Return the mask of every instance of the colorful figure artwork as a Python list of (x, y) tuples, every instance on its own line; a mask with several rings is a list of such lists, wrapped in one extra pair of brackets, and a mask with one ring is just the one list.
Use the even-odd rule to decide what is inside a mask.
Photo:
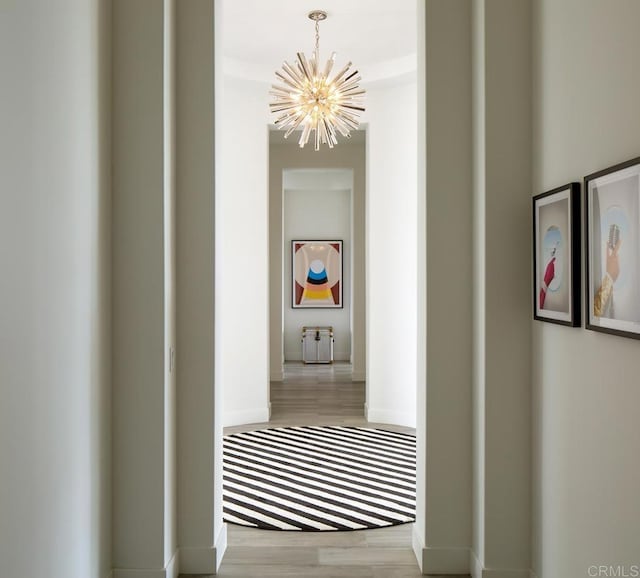
[(343, 266), (342, 262), (343, 252), (342, 241), (303, 241), (293, 240), (292, 245), (292, 308), (343, 308), (343, 287), (342, 278)]
[(564, 186), (535, 196), (533, 200), (534, 234), (534, 319), (576, 327), (580, 321), (580, 266), (579, 187), (579, 183), (570, 183)]
[(587, 317), (586, 328), (606, 332), (628, 337), (640, 338), (640, 159), (635, 159), (585, 177), (585, 188), (587, 207)]

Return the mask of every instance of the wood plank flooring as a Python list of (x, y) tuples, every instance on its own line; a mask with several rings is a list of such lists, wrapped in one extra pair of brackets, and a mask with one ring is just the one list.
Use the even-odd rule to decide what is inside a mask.
[[(421, 576), (411, 545), (412, 524), (407, 524), (385, 528), (347, 532), (285, 532), (261, 530), (228, 524), (228, 547), (218, 575), (223, 578), (412, 578)], [(351, 365), (343, 363), (328, 365), (306, 365), (300, 364), (285, 364), (284, 381), (271, 383), (271, 419), (269, 423), (225, 428), (225, 434), (268, 427), (303, 425), (345, 425), (377, 427), (364, 419), (365, 383), (351, 381)], [(415, 433), (413, 429), (383, 425), (385, 429)]]

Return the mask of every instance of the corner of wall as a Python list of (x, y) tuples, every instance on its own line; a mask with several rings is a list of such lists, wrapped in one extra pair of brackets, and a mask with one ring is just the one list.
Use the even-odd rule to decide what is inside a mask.
[(395, 411), (383, 409), (371, 408), (365, 403), (365, 414), (368, 422), (384, 424), (389, 424), (414, 428), (416, 427), (416, 417), (415, 412)]
[(179, 550), (176, 550), (170, 560), (164, 568), (158, 569), (113, 569), (108, 578), (178, 578), (181, 571), (180, 562), (180, 554)]
[(470, 569), (470, 555), (469, 548), (465, 547), (453, 548), (430, 548), (425, 545), (424, 537), (420, 533), (417, 525), (414, 525), (412, 536), (412, 546), (421, 571), (423, 575), (438, 575), (443, 574), (460, 575), (465, 575), (469, 573)]
[(219, 568), (226, 550), (227, 544), (227, 525), (223, 524), (213, 547), (191, 547), (179, 549), (180, 557), (180, 565), (179, 569), (180, 573), (189, 574), (216, 574)]
[(469, 550), (469, 559), (470, 573), (472, 578), (536, 578), (534, 573), (528, 569), (494, 569), (484, 568), (482, 564), (473, 550)]
[(269, 421), (270, 413), (270, 408), (268, 407), (260, 407), (224, 412), (223, 423), (223, 427), (228, 427), (240, 425), (259, 423), (264, 423)]

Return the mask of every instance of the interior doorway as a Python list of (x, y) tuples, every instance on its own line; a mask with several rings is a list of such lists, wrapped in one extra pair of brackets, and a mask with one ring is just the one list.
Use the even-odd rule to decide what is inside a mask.
[[(359, 130), (337, 151), (315, 151), (308, 148), (300, 149), (295, 142), (285, 141), (281, 132), (271, 131), (269, 149), (270, 313), (270, 381), (278, 381), (283, 378), (282, 363), (302, 360), (301, 331), (304, 326), (332, 326), (334, 331), (334, 358), (336, 362), (351, 364), (354, 381), (365, 381), (366, 351), (365, 335), (366, 327), (365, 284), (366, 278), (365, 253), (366, 141), (365, 130)], [(341, 306), (334, 308), (296, 308), (293, 303), (294, 289), (292, 278), (293, 251), (291, 241), (300, 240), (341, 240), (342, 275)]]
[[(257, 422), (266, 423), (273, 395), (264, 397), (270, 382), (281, 382), (284, 377), (282, 367), (286, 358), (284, 328), (286, 270), (285, 244), (282, 239), (283, 195), (283, 177), (283, 169), (313, 169), (304, 155), (316, 158), (333, 153), (325, 167), (338, 168), (336, 162), (360, 137), (362, 168), (353, 172), (352, 204), (355, 200), (358, 179), (362, 189), (362, 210), (351, 209), (352, 235), (357, 227), (362, 233), (362, 243), (353, 245), (350, 260), (353, 268), (352, 277), (361, 279), (363, 296), (367, 279), (373, 279), (371, 294), (362, 300), (351, 299), (350, 328), (359, 323), (366, 328), (357, 335), (354, 329), (349, 355), (353, 368), (353, 380), (363, 382), (367, 377), (367, 351), (373, 351), (373, 391), (367, 380), (365, 415), (358, 418), (387, 423), (415, 422), (415, 367), (416, 344), (415, 329), (417, 292), (415, 278), (417, 235), (405, 234), (415, 226), (417, 183), (411, 181), (416, 169), (417, 148), (410, 129), (415, 128), (416, 92), (415, 57), (393, 62), (401, 84), (397, 87), (385, 77), (385, 65), (374, 70), (371, 124), (376, 132), (374, 138), (364, 130), (330, 152), (294, 148), (302, 154), (300, 164), (284, 164), (274, 171), (264, 142), (283, 137), (281, 133), (267, 133), (269, 121), (266, 104), (270, 71), (253, 76), (257, 68), (238, 67), (232, 58), (224, 56), (220, 73), (234, 78), (220, 90), (216, 86), (216, 99), (220, 124), (227, 137), (219, 140), (216, 163), (221, 175), (217, 177), (216, 210), (223, 237), (217, 242), (218, 266), (217, 280), (224, 285), (215, 296), (222, 298), (216, 309), (222, 317), (222, 328), (216, 341), (227, 349), (242, 342), (241, 335), (247, 331), (250, 335), (232, 362), (216, 363), (216, 386), (224, 385), (227, 433)], [(266, 305), (262, 291), (242, 301), (231, 280), (243, 276), (260, 284), (269, 279), (269, 297)], [(231, 254), (239, 248), (256, 266), (235, 268)], [(367, 254), (364, 241), (372, 236), (377, 231), (375, 252)], [(398, 105), (400, 130), (391, 122), (390, 113)], [(404, 564), (416, 564), (410, 549), (410, 531)], [(364, 320), (370, 307), (377, 311), (369, 328)], [(268, 351), (267, 363), (247, 351)], [(391, 297), (400, 277), (404, 285), (395, 300)], [(415, 4), (414, 0), (404, 3), (412, 7), (411, 30), (415, 27)], [(270, 319), (268, 340), (264, 341), (265, 312)], [(280, 205), (272, 203), (271, 190), (279, 191)], [(375, 204), (364, 206), (368, 194), (375, 194)], [(250, 238), (241, 235), (239, 229), (252, 232)], [(250, 384), (251, 391), (243, 391), (243, 384)], [(374, 277), (366, 268), (371, 262)], [(376, 175), (367, 186), (367, 177)], [(224, 238), (225, 230), (231, 233), (230, 238)], [(279, 242), (274, 244), (274, 228)], [(281, 286), (274, 289), (273, 279)], [(227, 5), (223, 2), (222, 19)]]

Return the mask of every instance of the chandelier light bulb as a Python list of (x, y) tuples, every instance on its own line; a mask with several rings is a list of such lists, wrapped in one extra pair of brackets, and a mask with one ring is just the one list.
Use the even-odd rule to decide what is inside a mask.
[(320, 69), (319, 56), (319, 21), (326, 19), (327, 15), (324, 11), (314, 11), (308, 14), (310, 19), (315, 21), (315, 49), (311, 58), (308, 62), (304, 54), (298, 51), (296, 63), (292, 65), (285, 61), (281, 71), (276, 71), (276, 77), (284, 84), (274, 84), (269, 94), (274, 98), (270, 105), (272, 113), (280, 115), (274, 120), (277, 129), (286, 130), (285, 138), (299, 128), (302, 132), (298, 142), (301, 148), (307, 143), (313, 130), (315, 150), (319, 150), (321, 142), (331, 148), (338, 143), (337, 132), (350, 139), (350, 131), (358, 128), (360, 114), (365, 110), (362, 102), (366, 91), (357, 85), (361, 80), (357, 70), (349, 73), (352, 63), (350, 62), (330, 79), (330, 75), (335, 62), (336, 52), (332, 53), (323, 70)]

